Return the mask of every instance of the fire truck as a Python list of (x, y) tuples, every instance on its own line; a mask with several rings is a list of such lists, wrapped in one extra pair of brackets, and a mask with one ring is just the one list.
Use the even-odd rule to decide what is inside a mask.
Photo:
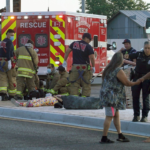
[[(92, 36), (92, 40), (90, 44), (93, 48), (95, 59), (96, 74), (102, 71), (105, 67), (107, 63), (107, 17), (102, 15), (98, 15), (79, 13), (74, 13), (62, 11), (62, 12), (56, 11), (58, 12), (20, 12), (10, 13), (6, 12), (2, 13), (1, 36), (1, 40), (5, 39), (7, 29), (11, 29), (15, 30), (15, 38), (13, 42), (15, 50), (19, 47), (25, 45), (29, 39), (33, 40), (35, 44), (35, 49), (38, 53), (39, 61), (39, 71), (37, 75), (42, 76), (47, 74), (47, 70), (46, 68), (49, 63), (53, 63), (55, 67), (57, 67), (62, 64), (64, 60), (64, 54), (68, 47), (73, 41), (77, 41), (82, 39), (83, 33), (90, 33)], [(68, 66), (67, 67), (67, 71), (71, 70), (72, 62), (72, 52), (68, 58), (67, 62)]]

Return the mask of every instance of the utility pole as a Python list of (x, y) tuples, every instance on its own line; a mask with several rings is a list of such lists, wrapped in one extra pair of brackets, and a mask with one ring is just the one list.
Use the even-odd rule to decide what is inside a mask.
[(82, 0), (82, 13), (85, 13), (85, 0)]
[(10, 0), (6, 0), (6, 12), (10, 12)]

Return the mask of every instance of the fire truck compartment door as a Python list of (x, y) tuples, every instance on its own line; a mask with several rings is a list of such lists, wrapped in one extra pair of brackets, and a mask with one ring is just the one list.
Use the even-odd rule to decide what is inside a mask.
[(95, 64), (96, 72), (94, 73), (99, 73), (100, 71), (100, 48), (98, 46), (98, 41), (100, 40), (99, 31), (99, 22), (92, 22), (92, 37), (93, 41), (92, 42), (91, 41), (94, 52), (95, 60)]
[(49, 51), (50, 53), (49, 46), (49, 34), (50, 32), (49, 19), (34, 19), (31, 18), (27, 19), (17, 20), (17, 46), (19, 47), (25, 45), (27, 43), (28, 39), (32, 39), (30, 40), (34, 41), (34, 48), (39, 50), (37, 52), (39, 59), (39, 63), (38, 65), (42, 67), (43, 66), (47, 66), (49, 63)]

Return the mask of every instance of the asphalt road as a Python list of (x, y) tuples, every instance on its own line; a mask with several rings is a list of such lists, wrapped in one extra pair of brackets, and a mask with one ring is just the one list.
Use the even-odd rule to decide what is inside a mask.
[[(45, 123), (32, 122), (15, 120), (3, 119), (1, 117), (0, 122), (0, 150), (136, 150), (149, 150), (150, 148), (150, 143), (145, 143), (141, 142), (146, 138), (132, 135), (125, 135), (132, 141), (129, 143), (124, 143), (116, 142), (113, 144), (99, 144), (100, 139), (102, 134), (101, 130), (83, 128), (57, 124)], [(117, 136), (117, 134), (113, 132), (109, 133), (109, 138), (115, 140), (116, 140)]]

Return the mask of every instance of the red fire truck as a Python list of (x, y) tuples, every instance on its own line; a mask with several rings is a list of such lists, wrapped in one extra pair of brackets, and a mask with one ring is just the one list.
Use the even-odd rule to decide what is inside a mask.
[[(63, 63), (65, 51), (72, 42), (77, 40), (81, 40), (83, 33), (89, 32), (93, 38), (90, 44), (93, 48), (95, 56), (96, 69), (96, 73), (99, 73), (106, 66), (107, 60), (107, 17), (102, 15), (98, 15), (78, 13), (72, 13), (63, 11), (65, 12), (27, 12), (7, 13), (2, 13), (2, 22), (1, 26), (2, 40), (6, 37), (6, 32), (8, 29), (12, 29), (16, 31), (15, 38), (13, 42), (15, 48), (22, 46), (26, 43), (28, 39), (32, 39), (35, 43), (35, 49), (38, 50), (39, 62), (39, 75), (44, 75), (47, 73), (46, 66), (50, 63), (54, 64), (55, 67), (57, 67)], [(67, 70), (70, 71), (72, 64), (72, 54), (70, 54), (68, 59), (67, 65), (68, 63)]]

